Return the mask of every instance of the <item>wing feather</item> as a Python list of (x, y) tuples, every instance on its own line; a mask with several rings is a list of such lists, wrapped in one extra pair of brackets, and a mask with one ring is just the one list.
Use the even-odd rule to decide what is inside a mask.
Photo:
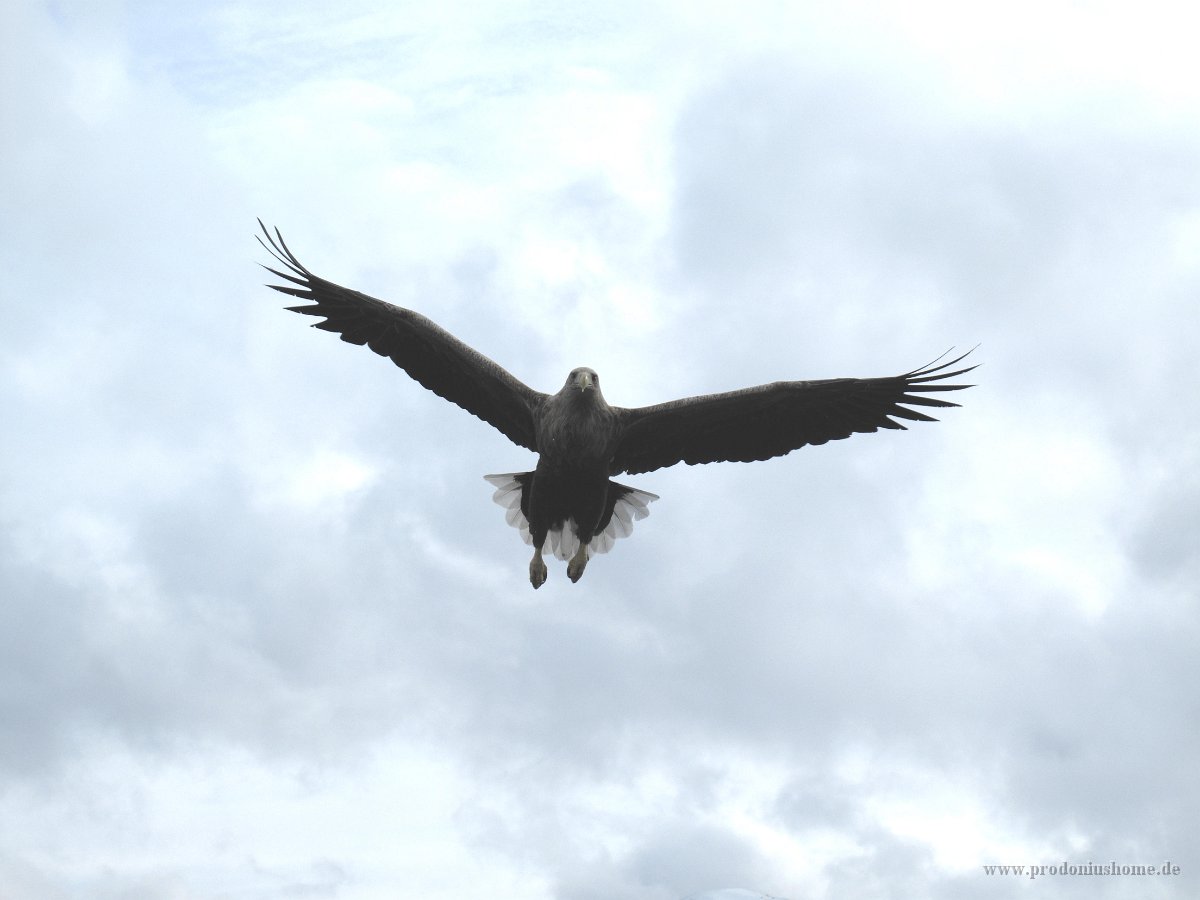
[(755, 461), (780, 456), (807, 445), (816, 445), (882, 429), (906, 429), (902, 421), (936, 421), (935, 417), (909, 406), (944, 408), (960, 405), (928, 393), (962, 390), (972, 385), (944, 383), (948, 379), (970, 372), (975, 366), (950, 370), (972, 351), (944, 363), (934, 362), (896, 377), (861, 379), (848, 378), (774, 383), (732, 392), (688, 398), (648, 407), (619, 410), (622, 432), (611, 473), (639, 474), (683, 462), (691, 465), (723, 461)]
[(367, 347), (377, 354), (388, 358), (426, 388), (494, 426), (516, 444), (536, 451), (533, 411), (547, 396), (530, 388), (506, 370), (420, 314), (330, 282), (309, 272), (290, 251), (277, 228), (273, 234), (258, 220), (266, 239), (257, 239), (287, 271), (264, 266), (268, 271), (292, 285), (267, 285), (273, 289), (309, 302), (286, 308), (303, 315), (323, 317), (312, 327), (339, 334), (343, 341)]

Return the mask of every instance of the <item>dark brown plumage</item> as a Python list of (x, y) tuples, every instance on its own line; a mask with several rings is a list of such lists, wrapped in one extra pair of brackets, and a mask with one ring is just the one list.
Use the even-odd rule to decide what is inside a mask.
[(884, 429), (906, 429), (902, 421), (936, 421), (932, 415), (908, 407), (945, 408), (959, 405), (928, 394), (961, 390), (971, 385), (945, 383), (975, 367), (954, 368), (967, 354), (892, 377), (781, 382), (632, 409), (611, 406), (604, 400), (596, 373), (583, 367), (572, 371), (562, 389), (552, 395), (536, 391), (422, 315), (327, 281), (307, 270), (289, 250), (277, 228), (273, 236), (259, 220), (267, 241), (258, 240), (287, 270), (267, 269), (290, 284), (269, 286), (307, 302), (287, 309), (323, 319), (313, 325), (389, 358), (423, 386), (494, 426), (514, 443), (540, 454), (535, 471), (485, 477), (497, 487), (494, 498), (508, 509), (507, 519), (535, 549), (529, 575), (535, 589), (545, 582), (546, 568), (541, 556), (547, 542), (557, 558), (569, 560), (568, 574), (573, 582), (580, 578), (591, 554), (608, 551), (615, 539), (626, 536), (656, 496), (609, 480), (611, 475), (642, 473), (677, 464), (764, 460), (803, 447)]

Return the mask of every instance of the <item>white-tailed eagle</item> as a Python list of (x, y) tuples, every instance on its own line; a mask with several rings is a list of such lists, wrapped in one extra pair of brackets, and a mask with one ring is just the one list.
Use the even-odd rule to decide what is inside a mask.
[(528, 570), (534, 589), (546, 582), (545, 548), (567, 563), (567, 575), (578, 582), (591, 555), (606, 552), (617, 538), (628, 536), (656, 495), (609, 480), (611, 475), (643, 473), (678, 464), (765, 460), (799, 448), (884, 429), (906, 429), (899, 420), (936, 421), (933, 416), (907, 407), (955, 407), (957, 403), (925, 395), (971, 387), (944, 382), (975, 367), (954, 368), (967, 354), (892, 377), (779, 382), (726, 393), (692, 397), (641, 408), (610, 407), (601, 393), (599, 377), (591, 368), (574, 368), (557, 394), (536, 391), (422, 315), (327, 281), (306, 270), (285, 244), (277, 228), (273, 234), (259, 221), (267, 241), (258, 240), (288, 271), (264, 267), (291, 284), (269, 286), (308, 302), (289, 310), (324, 319), (313, 325), (389, 358), (420, 384), (492, 425), (513, 442), (538, 454), (537, 468), (530, 472), (485, 476), (496, 488), (493, 498), (507, 509), (506, 519), (535, 550)]

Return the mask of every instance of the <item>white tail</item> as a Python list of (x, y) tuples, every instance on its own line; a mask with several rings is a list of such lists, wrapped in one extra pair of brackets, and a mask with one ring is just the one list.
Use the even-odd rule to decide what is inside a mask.
[[(658, 495), (610, 482), (610, 490), (616, 489), (622, 491), (615, 502), (612, 517), (603, 531), (593, 536), (588, 548), (590, 556), (609, 552), (617, 539), (632, 535), (634, 521), (648, 517), (648, 504), (659, 499)], [(518, 529), (525, 544), (532, 544), (529, 524), (521, 510), (523, 486), (519, 478), (530, 473), (507, 473), (483, 476), (486, 480), (497, 488), (493, 495), (493, 501), (506, 509), (506, 522)], [(570, 519), (561, 526), (551, 529), (547, 537), (547, 549), (559, 560), (569, 560), (578, 550), (579, 542), (574, 519)]]

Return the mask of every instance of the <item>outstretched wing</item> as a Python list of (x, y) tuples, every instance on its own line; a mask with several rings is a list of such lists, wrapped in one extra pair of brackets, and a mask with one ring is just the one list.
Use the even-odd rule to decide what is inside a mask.
[(312, 327), (338, 333), (345, 342), (367, 346), (381, 356), (388, 357), (421, 385), (494, 426), (516, 444), (536, 451), (533, 411), (547, 395), (531, 389), (493, 361), (478, 352), (420, 314), (343, 287), (314, 275), (297, 260), (285, 243), (278, 229), (273, 234), (258, 220), (267, 240), (257, 239), (288, 271), (263, 267), (296, 286), (268, 285), (278, 291), (312, 302), (308, 305), (287, 307), (293, 312), (325, 318)]
[(925, 395), (929, 393), (960, 390), (972, 385), (941, 383), (976, 367), (946, 371), (961, 361), (967, 353), (937, 366), (938, 361), (900, 376), (868, 379), (849, 378), (775, 383), (732, 392), (688, 398), (648, 407), (620, 410), (622, 433), (611, 472), (642, 473), (684, 462), (690, 465), (722, 461), (756, 461), (778, 456), (807, 445), (817, 445), (882, 428), (906, 429), (898, 420), (935, 421), (934, 417), (907, 406), (952, 407), (960, 404)]

